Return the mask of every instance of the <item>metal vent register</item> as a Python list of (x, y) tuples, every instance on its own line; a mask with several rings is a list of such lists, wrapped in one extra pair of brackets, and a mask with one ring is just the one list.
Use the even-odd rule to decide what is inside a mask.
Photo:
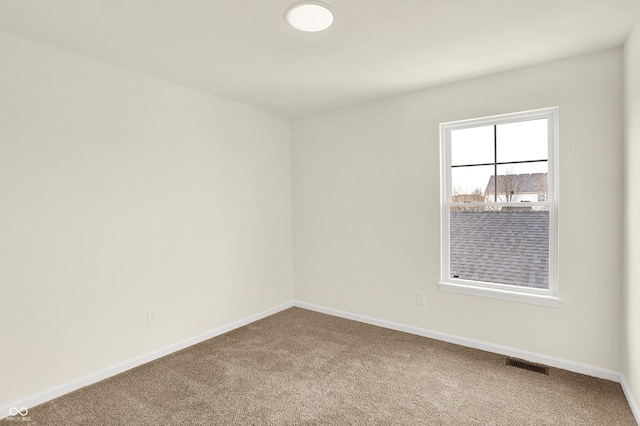
[(506, 365), (515, 367), (526, 370), (545, 375), (549, 375), (549, 367), (533, 364), (526, 361), (510, 358), (506, 358)]

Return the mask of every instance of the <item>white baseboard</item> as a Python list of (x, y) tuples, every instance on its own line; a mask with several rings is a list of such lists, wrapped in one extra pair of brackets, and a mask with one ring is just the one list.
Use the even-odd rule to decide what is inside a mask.
[(640, 409), (623, 374), (610, 370), (549, 356), (500, 345), (490, 343), (410, 326), (325, 307), (295, 300), (294, 306), (334, 316), (421, 336), (499, 354), (582, 374), (604, 379), (620, 383), (637, 423), (640, 424)]
[(620, 383), (631, 409), (631, 410), (635, 417), (636, 423), (640, 425), (640, 407), (637, 402), (637, 401), (631, 391), (631, 389), (624, 375), (622, 375)]
[(620, 383), (638, 424), (640, 424), (640, 409), (624, 376), (620, 373), (614, 371), (508, 347), (443, 333), (405, 325), (298, 301), (293, 301), (275, 307), (232, 323), (174, 344), (71, 381), (28, 397), (15, 401), (11, 404), (0, 407), (0, 419), (10, 416), (10, 410), (14, 407), (18, 409), (23, 407), (30, 408), (102, 380), (196, 344), (246, 325), (294, 306), (339, 317), (412, 334), (521, 359)]
[(68, 393), (118, 374), (196, 344), (241, 327), (294, 306), (294, 302), (289, 302), (232, 323), (168, 346), (99, 371), (79, 378), (39, 393), (16, 401), (0, 408), (0, 419), (10, 416), (10, 412), (13, 407), (20, 409), (24, 407), (28, 409), (56, 398)]
[(578, 363), (549, 356), (538, 354), (509, 347), (434, 331), (387, 321), (302, 302), (296, 300), (295, 306), (343, 318), (417, 335), (490, 352), (521, 359), (570, 371), (613, 381), (620, 382), (621, 374), (614, 371)]

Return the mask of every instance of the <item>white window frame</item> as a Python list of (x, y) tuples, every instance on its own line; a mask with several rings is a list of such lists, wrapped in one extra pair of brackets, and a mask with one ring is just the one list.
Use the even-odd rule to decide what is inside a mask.
[[(441, 290), (451, 292), (557, 307), (560, 303), (557, 278), (558, 237), (557, 222), (558, 198), (558, 163), (559, 107), (534, 110), (444, 123), (440, 123), (440, 144), (441, 162), (440, 166), (441, 184), (441, 277), (438, 285)], [(451, 131), (462, 129), (526, 121), (539, 119), (548, 119), (548, 190), (547, 201), (526, 203), (530, 206), (546, 206), (549, 211), (549, 289), (541, 289), (504, 284), (475, 281), (450, 277), (450, 215), (451, 207), (460, 206), (464, 207), (483, 206), (507, 206), (520, 205), (520, 203), (483, 202), (463, 203), (452, 201), (451, 156)]]

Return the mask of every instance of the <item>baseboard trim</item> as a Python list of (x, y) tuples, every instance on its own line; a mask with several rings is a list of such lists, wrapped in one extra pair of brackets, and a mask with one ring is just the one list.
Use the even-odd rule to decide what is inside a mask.
[(624, 393), (630, 406), (631, 410), (635, 417), (636, 423), (640, 425), (640, 407), (632, 392), (630, 387), (624, 375), (622, 375), (620, 383), (622, 387)]
[(620, 384), (636, 421), (640, 426), (640, 408), (624, 375), (618, 372), (589, 365), (500, 345), (485, 342), (420, 328), (383, 320), (299, 301), (294, 301), (294, 306), (334, 316), (421, 336), (456, 344), (529, 361), (577, 373), (613, 381)]
[(298, 307), (343, 318), (417, 335), (490, 352), (517, 358), (574, 372), (617, 382), (621, 382), (621, 374), (614, 371), (575, 362), (505, 346), (489, 343), (477, 340), (401, 324), (325, 307), (295, 300), (294, 305)]
[(640, 424), (640, 407), (635, 399), (624, 375), (614, 371), (504, 346), (392, 322), (299, 301), (291, 301), (240, 320), (146, 354), (79, 378), (31, 396), (23, 398), (5, 406), (0, 407), (0, 419), (10, 416), (10, 409), (14, 407), (19, 408), (23, 407), (30, 408), (46, 402), (66, 394), (183, 349), (249, 324), (294, 306), (330, 315), (438, 340), (508, 356), (567, 370), (620, 383), (637, 423)]
[(92, 384), (178, 351), (241, 327), (294, 306), (292, 301), (277, 306), (207, 332), (126, 361), (88, 375), (79, 378), (31, 396), (23, 398), (5, 406), (0, 407), (0, 419), (10, 416), (10, 411), (12, 407), (20, 408), (24, 407), (28, 409)]

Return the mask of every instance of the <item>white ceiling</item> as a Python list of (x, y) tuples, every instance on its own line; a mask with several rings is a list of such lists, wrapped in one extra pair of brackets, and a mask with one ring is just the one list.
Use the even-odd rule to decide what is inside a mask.
[(286, 9), (298, 0), (0, 0), (0, 30), (139, 72), (293, 117), (482, 75), (621, 45), (640, 14), (640, 0), (326, 0), (336, 13), (334, 25), (325, 32), (303, 33), (288, 26), (284, 18)]

